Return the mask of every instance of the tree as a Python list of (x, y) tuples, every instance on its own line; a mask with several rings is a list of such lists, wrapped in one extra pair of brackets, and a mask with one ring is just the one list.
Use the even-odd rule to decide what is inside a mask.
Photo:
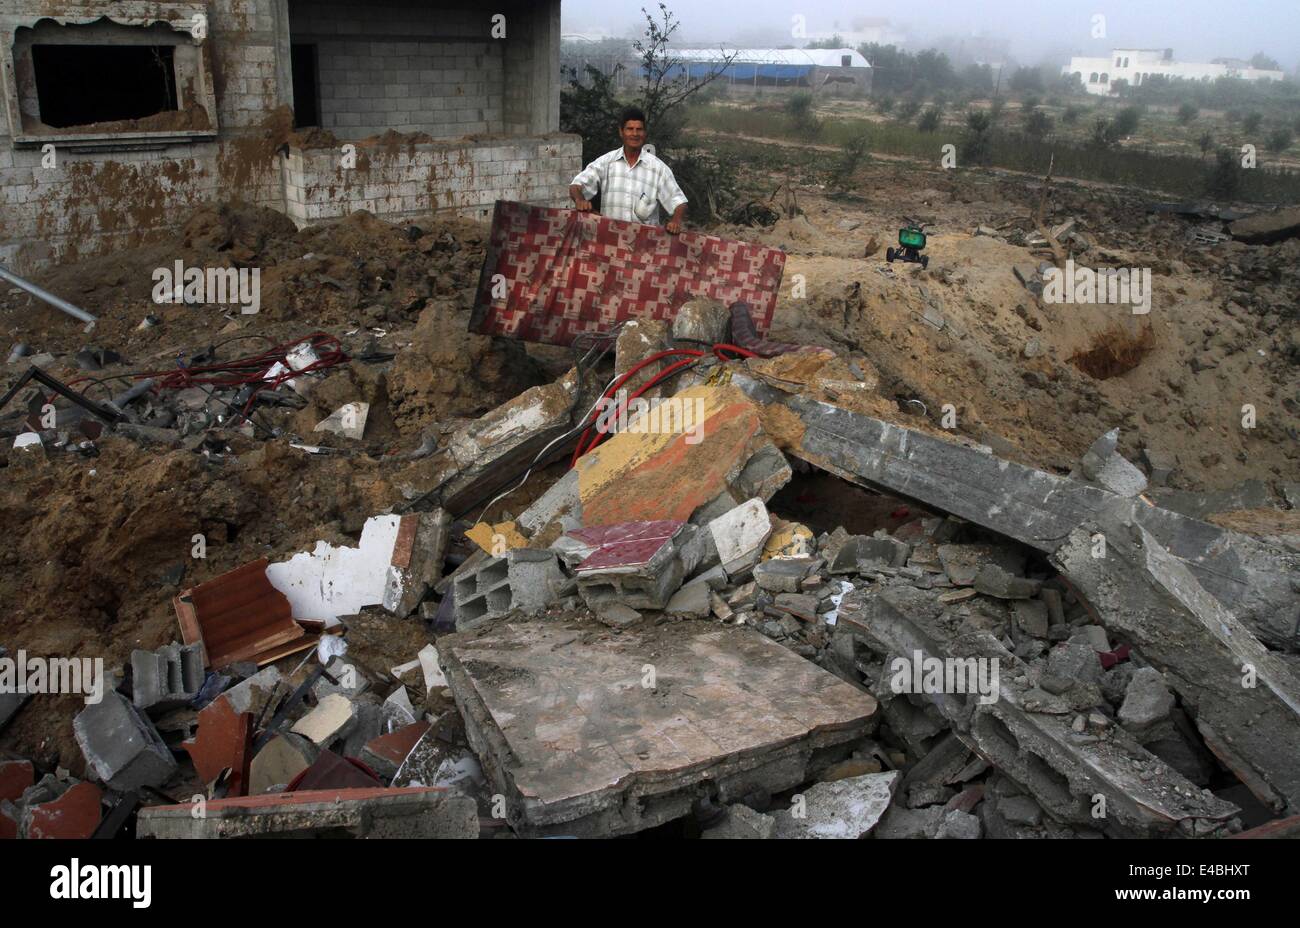
[(1283, 68), (1277, 60), (1261, 52), (1257, 52), (1250, 60), (1251, 66), (1258, 69), (1279, 71)]
[(1257, 112), (1251, 112), (1242, 119), (1242, 128), (1245, 133), (1253, 135), (1259, 130), (1262, 123), (1262, 115)]
[(989, 152), (993, 120), (989, 112), (981, 110), (972, 110), (967, 114), (966, 125), (967, 131), (962, 143), (961, 154), (963, 161), (974, 164), (982, 164), (986, 159)]
[(691, 78), (681, 60), (671, 56), (669, 49), (670, 40), (680, 25), (666, 5), (662, 1), (657, 5), (661, 16), (658, 21), (643, 7), (642, 12), (647, 22), (643, 36), (633, 41), (632, 46), (641, 61), (642, 84), (639, 102), (647, 117), (647, 128), (654, 132), (657, 146), (671, 148), (676, 142), (682, 127), (681, 104), (721, 75), (735, 58), (735, 52), (715, 63), (703, 78)]
[(1019, 92), (1032, 91), (1043, 91), (1043, 87), (1041, 75), (1037, 68), (1021, 67), (1015, 70), (1010, 79), (1008, 85), (1011, 90)]
[(963, 70), (961, 79), (963, 84), (970, 90), (980, 93), (991, 93), (993, 89), (993, 79), (991, 67), (987, 64), (970, 64)]
[(1240, 183), (1239, 163), (1237, 153), (1230, 149), (1222, 148), (1216, 152), (1216, 161), (1207, 178), (1206, 187), (1206, 192), (1211, 195), (1217, 197), (1229, 198), (1235, 195)]
[(952, 87), (957, 83), (956, 76), (946, 55), (934, 49), (926, 49), (916, 54), (915, 63), (917, 82), (932, 90), (945, 87)]
[(1185, 126), (1190, 124), (1199, 114), (1199, 109), (1193, 104), (1189, 102), (1185, 102), (1179, 108), (1177, 114), (1177, 119), (1180, 124)]
[(1066, 107), (1061, 116), (1062, 122), (1067, 125), (1074, 125), (1078, 119), (1085, 111), (1083, 107), (1072, 104)]
[(941, 117), (940, 108), (933, 106), (925, 110), (920, 119), (917, 127), (920, 131), (928, 133), (934, 132), (939, 128)]
[(895, 100), (891, 97), (887, 96), (880, 99), (876, 104), (878, 112), (886, 116), (893, 108), (895, 104)]
[(841, 151), (841, 158), (832, 173), (831, 178), (832, 186), (841, 190), (847, 189), (862, 160), (867, 156), (869, 145), (869, 137), (865, 134), (853, 136), (843, 143)]
[(844, 47), (844, 42), (842, 38), (839, 34), (833, 34), (829, 39), (816, 40), (809, 42), (805, 47), (809, 49), (838, 49)]
[(900, 103), (896, 110), (896, 114), (899, 119), (904, 122), (909, 121), (918, 114), (921, 108), (921, 103), (913, 98)]
[(1214, 147), (1215, 143), (1214, 136), (1207, 131), (1202, 134), (1198, 140), (1198, 145), (1200, 152), (1203, 160)]

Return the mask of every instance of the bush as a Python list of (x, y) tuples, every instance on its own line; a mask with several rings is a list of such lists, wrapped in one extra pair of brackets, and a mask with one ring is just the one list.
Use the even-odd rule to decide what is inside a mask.
[(1141, 117), (1141, 110), (1135, 106), (1127, 106), (1120, 110), (1114, 121), (1115, 130), (1120, 137), (1132, 135), (1137, 128)]
[(1022, 101), (1022, 108), (1026, 110), (1031, 110), (1035, 109), (1040, 105), (1041, 101), (1039, 97), (1031, 94), (1024, 97)]
[(1067, 125), (1074, 125), (1078, 120), (1086, 111), (1083, 107), (1072, 104), (1066, 107), (1061, 116), (1062, 122)]
[(1102, 118), (1097, 118), (1094, 123), (1089, 141), (1090, 145), (1095, 148), (1106, 149), (1113, 147), (1118, 142), (1120, 135), (1115, 122)]
[(917, 127), (920, 131), (929, 133), (934, 132), (939, 128), (941, 120), (941, 113), (939, 108), (932, 106), (925, 111), (918, 122)]
[(886, 116), (894, 108), (895, 100), (891, 97), (887, 96), (880, 99), (876, 105), (878, 112)]
[(838, 189), (847, 189), (851, 183), (853, 177), (861, 163), (867, 156), (869, 148), (869, 139), (866, 133), (850, 137), (841, 147), (841, 158), (832, 172), (831, 178), (832, 186)]
[(1177, 119), (1180, 124), (1185, 126), (1190, 124), (1199, 114), (1199, 108), (1192, 103), (1188, 102), (1181, 105), (1178, 110), (1177, 115)]
[(917, 115), (921, 108), (920, 102), (914, 99), (910, 99), (902, 102), (897, 108), (896, 113), (897, 118), (904, 122), (909, 121)]
[(1053, 121), (1049, 115), (1040, 110), (1032, 110), (1027, 114), (1024, 124), (1024, 132), (1032, 138), (1040, 139), (1049, 133), (1052, 129)]
[(1213, 136), (1210, 132), (1206, 131), (1200, 137), (1197, 143), (1203, 159), (1214, 148), (1215, 140)]
[(1286, 127), (1277, 127), (1269, 133), (1267, 143), (1269, 150), (1276, 152), (1283, 152), (1291, 146), (1293, 139), (1293, 135), (1290, 129)]
[(1262, 115), (1257, 112), (1251, 112), (1242, 119), (1242, 130), (1248, 134), (1253, 134), (1259, 131), (1262, 121)]
[(989, 107), (988, 114), (993, 124), (996, 123), (1000, 118), (1005, 108), (1005, 100), (1001, 98), (994, 99)]
[(809, 92), (796, 92), (785, 101), (784, 109), (796, 129), (802, 134), (816, 136), (820, 131), (820, 123), (816, 116), (813, 97)]

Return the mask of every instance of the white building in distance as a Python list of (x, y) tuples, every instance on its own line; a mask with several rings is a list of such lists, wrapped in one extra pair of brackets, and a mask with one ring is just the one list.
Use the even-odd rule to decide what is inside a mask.
[(1114, 49), (1108, 57), (1072, 57), (1069, 64), (1062, 69), (1062, 74), (1073, 74), (1078, 76), (1087, 92), (1098, 95), (1110, 95), (1115, 82), (1120, 79), (1126, 80), (1130, 86), (1139, 86), (1154, 76), (1208, 82), (1221, 77), (1234, 77), (1249, 80), (1284, 80), (1284, 72), (1277, 70), (1264, 70), (1255, 68), (1248, 62), (1232, 59), (1220, 59), (1210, 63), (1174, 61), (1172, 49)]

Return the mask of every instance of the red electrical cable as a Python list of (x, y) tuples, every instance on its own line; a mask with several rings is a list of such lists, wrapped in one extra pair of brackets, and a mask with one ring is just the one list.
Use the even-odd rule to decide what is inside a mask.
[[(243, 409), (245, 417), (254, 403), (257, 394), (266, 388), (274, 389), (299, 375), (330, 368), (349, 359), (337, 337), (322, 332), (317, 333), (275, 346), (259, 354), (218, 363), (152, 371), (134, 372), (129, 376), (136, 380), (153, 378), (158, 381), (154, 390), (179, 389), (201, 384), (222, 388), (241, 387), (256, 383)], [(287, 352), (305, 342), (309, 344), (318, 357), (317, 361), (299, 370), (293, 370), (287, 363)], [(288, 370), (271, 379), (266, 376), (278, 361)], [(71, 385), (92, 378), (77, 378)]]

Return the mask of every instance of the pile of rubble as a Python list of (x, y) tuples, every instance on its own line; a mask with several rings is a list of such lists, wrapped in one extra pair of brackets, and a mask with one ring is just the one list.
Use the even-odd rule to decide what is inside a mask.
[[(624, 835), (659, 830), (702, 838), (1228, 836), (1300, 813), (1300, 684), (1296, 676), (1300, 543), (1288, 528), (1251, 536), (1160, 505), (1155, 464), (1140, 469), (1117, 452), (1118, 433), (1103, 434), (1068, 476), (1034, 469), (897, 411), (865, 357), (759, 339), (730, 306), (703, 299), (683, 305), (672, 322), (633, 320), (590, 341), (571, 369), (387, 462), (400, 502), (350, 515), (356, 542), (322, 540), (286, 557), (260, 556), (171, 596), (179, 642), (133, 653), (119, 672), (108, 672), (72, 722), (85, 776), (22, 758), (0, 763), (0, 836), (111, 835), (129, 827), (140, 837)], [(57, 405), (50, 446), (92, 421), (109, 430), (171, 430), (164, 442), (220, 457), (213, 404), (244, 409), (253, 395), (327, 393), (313, 413), (342, 446), (364, 440), (369, 406), (337, 345), (321, 334), (188, 376), (241, 381), (91, 402), (76, 395)], [(800, 482), (829, 474), (890, 518), (868, 527), (851, 511), (832, 525), (802, 516)], [(415, 628), (429, 643), (388, 666), (356, 643), (374, 622), (391, 634)], [(0, 695), (0, 728), (23, 709), (26, 696)], [(1292, 485), (1276, 496), (1293, 507)]]

